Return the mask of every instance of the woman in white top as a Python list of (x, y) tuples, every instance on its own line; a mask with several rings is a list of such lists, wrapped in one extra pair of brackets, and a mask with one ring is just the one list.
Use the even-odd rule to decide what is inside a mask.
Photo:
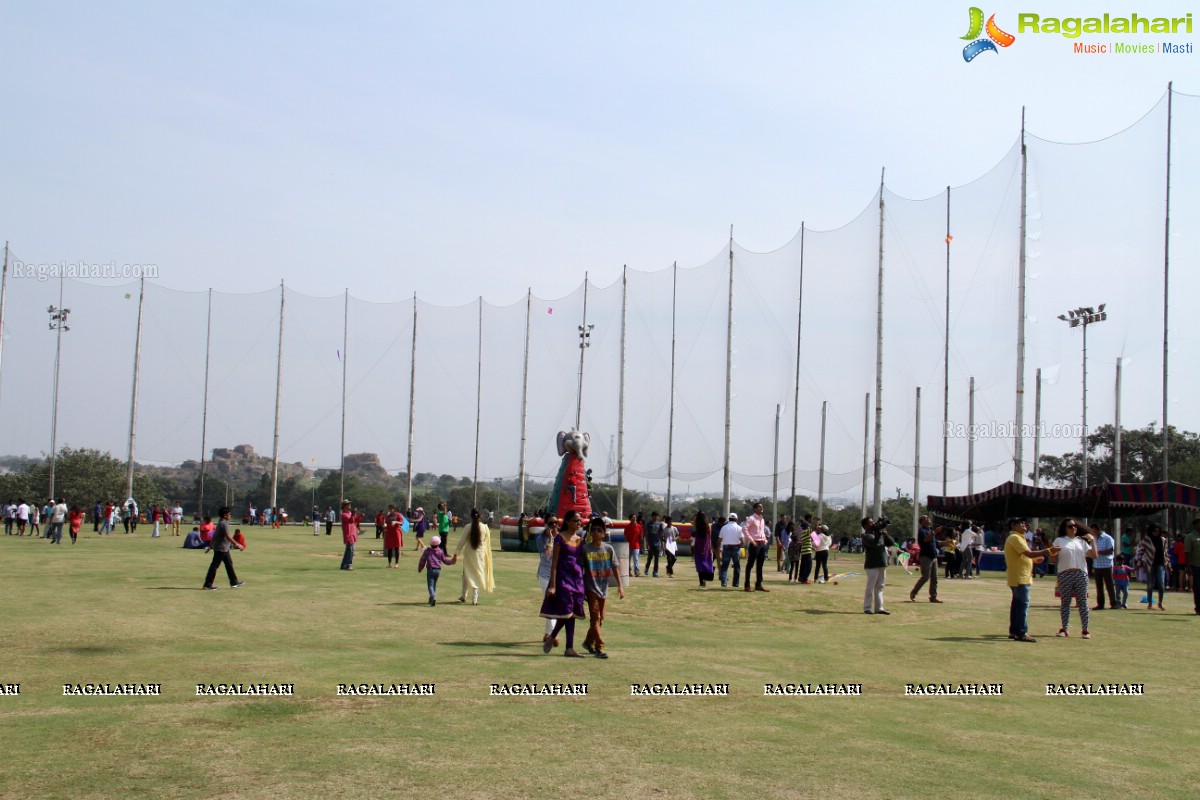
[[(811, 537), (814, 551), (814, 563), (813, 578), (818, 584), (828, 582), (829, 578), (828, 563), (829, 551), (832, 539), (828, 532), (828, 527), (821, 523), (819, 518), (814, 525), (814, 530)], [(818, 577), (823, 569), (824, 577)]]
[(1059, 525), (1058, 536), (1052, 545), (1060, 550), (1050, 557), (1057, 563), (1058, 585), (1061, 600), (1060, 611), (1062, 626), (1056, 636), (1068, 637), (1071, 600), (1075, 597), (1079, 609), (1083, 639), (1090, 639), (1087, 558), (1097, 558), (1098, 553), (1092, 535), (1085, 530), (1079, 537), (1080, 527), (1073, 519), (1066, 519)]
[(677, 559), (678, 544), (677, 543), (679, 533), (670, 516), (666, 516), (664, 519), (665, 528), (663, 534), (663, 550), (667, 559), (666, 571), (669, 578), (674, 578), (673, 569)]

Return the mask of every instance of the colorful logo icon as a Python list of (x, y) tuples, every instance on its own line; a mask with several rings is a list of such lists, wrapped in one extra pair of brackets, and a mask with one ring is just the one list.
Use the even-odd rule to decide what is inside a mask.
[[(969, 62), (982, 53), (987, 51), (998, 52), (997, 45), (1001, 47), (1007, 47), (1014, 43), (1015, 37), (996, 26), (994, 14), (989, 17), (985, 25), (983, 11), (976, 6), (969, 9), (970, 21), (968, 33), (960, 38), (972, 41), (963, 48), (963, 55), (964, 61)], [(986, 38), (981, 38), (981, 33), (986, 32)]]

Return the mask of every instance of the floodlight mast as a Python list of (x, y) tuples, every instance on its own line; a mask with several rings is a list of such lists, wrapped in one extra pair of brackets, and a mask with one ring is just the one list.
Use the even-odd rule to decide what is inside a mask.
[(1086, 488), (1088, 484), (1088, 447), (1087, 408), (1087, 326), (1107, 320), (1106, 303), (1101, 303), (1098, 312), (1095, 307), (1079, 307), (1058, 316), (1060, 320), (1067, 322), (1070, 328), (1082, 327), (1083, 331), (1082, 342), (1082, 419), (1081, 442), (1082, 476), (1082, 487)]

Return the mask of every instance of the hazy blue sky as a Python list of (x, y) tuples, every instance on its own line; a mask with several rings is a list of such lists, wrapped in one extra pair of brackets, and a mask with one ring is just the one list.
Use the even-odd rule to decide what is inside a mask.
[[(772, 250), (790, 239), (803, 219), (817, 229), (843, 225), (869, 201), (884, 165), (892, 192), (920, 198), (975, 179), (1003, 157), (1016, 138), (1023, 104), (1032, 133), (1057, 141), (1095, 140), (1127, 126), (1154, 105), (1174, 78), (1180, 91), (1200, 93), (1199, 57), (1088, 57), (1071, 54), (1071, 39), (1049, 34), (1020, 36), (1012, 47), (963, 62), (969, 3), (797, 2), (74, 3), (5, 1), (2, 229), (29, 260), (158, 263), (161, 283), (177, 289), (265, 290), (283, 278), (300, 292), (332, 295), (347, 286), (359, 296), (391, 300), (412, 295), (443, 304), (468, 303), (481, 293), (498, 304), (517, 300), (528, 286), (547, 298), (573, 290), (589, 269), (595, 283), (609, 284), (625, 263), (646, 269), (701, 263), (722, 247), (731, 223), (738, 241), (753, 251)], [(1065, 16), (1109, 10), (1103, 4), (1047, 0), (983, 8), (1012, 32), (1018, 10)], [(1112, 14), (1183, 15), (1194, 4), (1160, 1), (1112, 6)]]
[[(965, 424), (966, 379), (978, 378), (978, 421), (1012, 422), (1020, 109), (1030, 131), (1030, 291), (1026, 423), (1033, 422), (1033, 370), (1046, 370), (1046, 420), (1079, 422), (1079, 337), (1054, 318), (1066, 308), (1108, 301), (1113, 319), (1093, 334), (1091, 425), (1112, 420), (1114, 359), (1127, 358), (1126, 425), (1160, 420), (1162, 218), (1167, 81), (1176, 81), (1172, 258), (1178, 263), (1172, 422), (1198, 431), (1187, 367), (1200, 352), (1183, 310), (1200, 286), (1196, 226), (1200, 205), (1200, 55), (1075, 54), (1073, 43), (1196, 44), (1196, 34), (1067, 36), (1019, 31), (1017, 15), (1184, 17), (1193, 3), (1108, 4), (1052, 0), (981, 7), (1016, 42), (964, 62), (970, 3), (577, 3), (38, 3), (5, 1), (3, 10), (0, 232), (24, 262), (157, 265), (149, 311), (138, 457), (166, 463), (198, 455), (204, 305), (201, 290), (264, 295), (221, 300), (210, 445), (270, 447), (278, 281), (298, 294), (289, 310), (283, 445), (285, 459), (326, 466), (338, 463), (342, 289), (354, 295), (347, 451), (379, 451), (391, 470), (404, 466), (410, 299), (445, 309), (422, 318), (417, 469), (471, 473), (478, 297), (488, 302), (483, 476), (514, 475), (525, 290), (537, 301), (533, 472), (553, 472), (553, 433), (574, 423), (575, 331), (585, 270), (594, 289), (589, 319), (599, 325), (589, 363), (584, 421), (603, 467), (616, 425), (617, 319), (621, 266), (637, 270), (628, 465), (658, 489), (667, 436), (670, 264), (680, 263), (683, 339), (675, 472), (702, 476), (720, 465), (724, 355), (722, 285), (730, 224), (739, 248), (734, 467), (747, 485), (769, 486), (774, 405), (791, 421), (799, 226), (831, 233), (809, 237), (799, 468), (813, 473), (820, 401), (831, 402), (830, 471), (852, 496), (861, 450), (863, 391), (873, 390), (879, 169), (888, 169), (885, 460), (895, 465), (883, 489), (911, 491), (913, 388), (924, 387), (922, 466), (940, 465), (944, 189), (955, 186), (951, 421)], [(133, 308), (111, 280), (68, 289), (79, 317), (63, 358), (69, 371), (59, 442), (124, 451)], [(43, 318), (56, 286), (11, 280), (3, 366), (0, 453), (47, 450), (50, 338)], [(980, 442), (977, 490), (1011, 476), (1012, 438)], [(952, 490), (964, 491), (965, 442), (952, 442)], [(1067, 433), (1042, 442), (1045, 453), (1074, 447)], [(106, 391), (81, 391), (100, 371)]]

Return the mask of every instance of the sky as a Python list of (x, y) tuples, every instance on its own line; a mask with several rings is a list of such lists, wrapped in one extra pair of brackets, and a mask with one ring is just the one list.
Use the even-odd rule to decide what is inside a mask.
[[(547, 302), (578, 295), (585, 272), (592, 287), (613, 287), (630, 270), (703, 269), (728, 250), (731, 225), (739, 252), (767, 254), (789, 248), (801, 226), (828, 232), (849, 225), (874, 204), (884, 168), (888, 197), (922, 199), (1012, 173), (1023, 108), (1028, 133), (1042, 142), (1037, 177), (1048, 188), (1097, 179), (1104, 139), (1141, 152), (1128, 173), (1111, 170), (1098, 185), (1117, 193), (1135, 183), (1148, 215), (1133, 245), (1114, 241), (1111, 223), (1088, 236), (1097, 256), (1134, 253), (1149, 281), (1161, 263), (1162, 105), (1168, 81), (1183, 95), (1200, 95), (1197, 54), (1077, 54), (1072, 43), (1196, 43), (1195, 34), (1066, 36), (1018, 31), (1018, 13), (1061, 18), (1097, 14), (1183, 17), (1190, 3), (1104, 4), (1043, 0), (981, 7), (1016, 42), (964, 61), (970, 4), (933, 2), (914, 7), (882, 2), (607, 3), (40, 3), (4, 1), (4, 123), (0, 130), (0, 233), (25, 263), (154, 264), (158, 289), (184, 292), (265, 293), (284, 283), (300, 295), (398, 304), (415, 297), (469, 323), (472, 302), (522, 309), (527, 290)], [(23, 340), (6, 319), (0, 451), (46, 451), (44, 403), (13, 394), (11, 371)], [(1111, 362), (1128, 342), (1152, 382), (1154, 303), (1149, 301), (1100, 356)], [(122, 452), (124, 437), (115, 423), (99, 433), (81, 422), (69, 440)], [(1184, 213), (1195, 212), (1198, 174), (1185, 163), (1175, 177)], [(1042, 337), (1047, 370), (1075, 357), (1077, 341)], [(113, 409), (127, 406), (128, 354), (113, 354)], [(337, 457), (335, 429), (309, 457), (327, 464)], [(1049, 232), (1044, 256), (1054, 258), (1058, 217), (1033, 222)], [(1040, 313), (1094, 301), (1051, 295)], [(891, 236), (887, 256), (903, 260), (916, 245)], [(859, 415), (848, 401), (841, 412), (848, 446)], [(724, 368), (723, 351), (693, 366), (714, 374)], [(256, 447), (270, 447), (262, 418), (252, 418)], [(829, 387), (822, 396), (861, 395), (857, 377), (853, 387)], [(785, 380), (763, 404), (790, 403)], [(1102, 285), (1117, 265), (1085, 270)], [(150, 456), (164, 462), (182, 457), (166, 445)], [(1129, 424), (1155, 419), (1150, 399)], [(1079, 401), (1063, 387), (1060, 418)], [(1086, 212), (1076, 207), (1073, 231), (1087, 231)], [(922, 301), (936, 311), (938, 286), (930, 285)], [(1047, 193), (1047, 212), (1073, 213)], [(34, 363), (43, 371), (47, 344), (41, 340)], [(471, 395), (470, 370), (453, 378)], [(1102, 142), (1091, 150), (1049, 144)], [(1126, 274), (1104, 289), (1124, 293)], [(1175, 227), (1188, 248), (1186, 216)]]

